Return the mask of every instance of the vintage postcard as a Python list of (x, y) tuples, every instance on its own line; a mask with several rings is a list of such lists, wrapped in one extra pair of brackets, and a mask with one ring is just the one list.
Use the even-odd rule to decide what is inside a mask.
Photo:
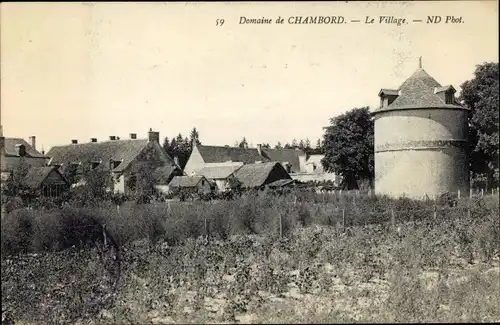
[(500, 322), (499, 145), (498, 1), (190, 2), (32, 2), (0, 4), (0, 105), (2, 324), (138, 324), (209, 323)]

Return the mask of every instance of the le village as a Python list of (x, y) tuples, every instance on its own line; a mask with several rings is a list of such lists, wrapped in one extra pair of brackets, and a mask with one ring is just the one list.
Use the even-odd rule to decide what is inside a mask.
[[(379, 16), (378, 19), (378, 23), (381, 24), (396, 24), (397, 26), (401, 26), (402, 24), (406, 24), (406, 19), (404, 18), (399, 18), (392, 16)], [(365, 23), (366, 24), (375, 24), (376, 22), (376, 18), (373, 18), (369, 16), (366, 16)]]

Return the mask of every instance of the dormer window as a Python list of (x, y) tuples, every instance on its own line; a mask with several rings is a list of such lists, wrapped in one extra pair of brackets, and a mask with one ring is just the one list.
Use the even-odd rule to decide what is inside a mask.
[(118, 167), (121, 163), (121, 161), (119, 160), (110, 160), (110, 169), (113, 170)]
[(454, 104), (454, 97), (455, 89), (450, 85), (442, 87), (437, 87), (434, 89), (434, 93), (438, 95), (445, 103), (445, 104), (452, 105)]
[(100, 164), (100, 161), (92, 161), (91, 164), (91, 168), (92, 170), (97, 168)]
[(26, 149), (25, 145), (21, 144), (17, 144), (16, 147), (17, 154), (21, 157), (27, 156), (26, 155)]
[(397, 98), (400, 94), (401, 93), (397, 90), (391, 89), (383, 89), (379, 92), (380, 102), (380, 106), (381, 108), (385, 108), (392, 104)]

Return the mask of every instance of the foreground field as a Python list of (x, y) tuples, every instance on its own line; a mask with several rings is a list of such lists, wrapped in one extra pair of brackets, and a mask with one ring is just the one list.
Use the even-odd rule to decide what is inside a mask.
[(429, 219), (399, 223), (394, 228), (385, 223), (345, 227), (319, 225), (295, 226), (281, 239), (278, 234), (235, 234), (223, 239), (201, 237), (189, 238), (181, 244), (170, 246), (163, 239), (153, 243), (150, 239), (129, 241), (120, 248), (120, 254), (96, 245), (83, 249), (72, 248), (57, 252), (15, 256), (2, 259), (2, 315), (26, 324), (68, 323), (87, 324), (90, 319), (95, 324), (232, 323), (425, 322), (500, 322), (499, 224), (498, 201), (489, 204), (477, 202), (470, 215), (439, 220)]

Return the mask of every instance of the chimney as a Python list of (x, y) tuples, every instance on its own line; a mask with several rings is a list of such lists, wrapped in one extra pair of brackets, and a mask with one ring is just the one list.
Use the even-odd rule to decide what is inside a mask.
[(130, 133), (130, 139), (137, 139), (137, 134), (135, 133)]
[(262, 145), (261, 144), (257, 144), (257, 147), (258, 153), (261, 157), (262, 155)]
[(36, 150), (36, 137), (34, 136), (30, 136), (29, 139), (30, 139), (30, 143), (33, 149)]
[(116, 136), (109, 136), (109, 140), (113, 141), (116, 140)]
[(72, 144), (78, 144), (78, 140), (74, 139), (71, 140)]
[(160, 138), (159, 133), (160, 132), (152, 131), (152, 128), (150, 128), (150, 130), (148, 132), (148, 141), (155, 141), (159, 143)]
[(91, 138), (91, 142), (94, 143), (98, 142), (97, 141), (97, 138)]
[(179, 166), (180, 166), (179, 163), (179, 158), (177, 156), (173, 156), (175, 157), (172, 159), (174, 159), (174, 163)]

